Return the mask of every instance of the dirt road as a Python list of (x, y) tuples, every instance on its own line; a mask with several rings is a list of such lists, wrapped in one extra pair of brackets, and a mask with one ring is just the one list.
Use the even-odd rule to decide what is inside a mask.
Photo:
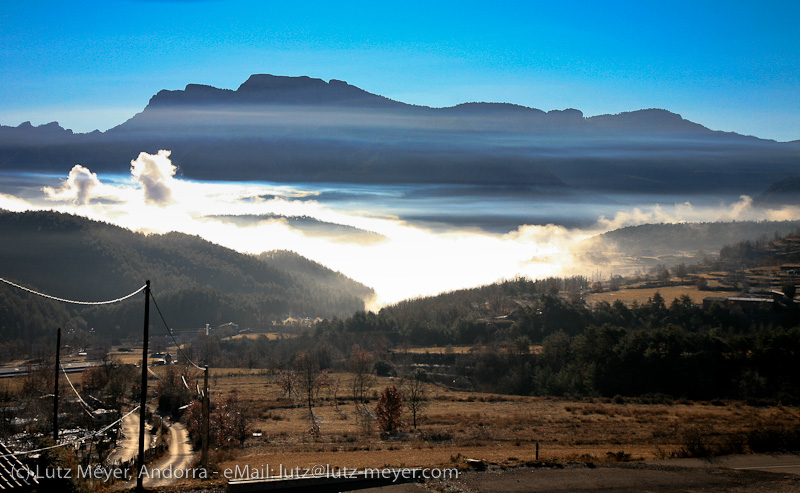
[[(150, 489), (167, 487), (180, 480), (187, 478), (187, 474), (191, 474), (191, 467), (194, 461), (194, 454), (188, 434), (184, 425), (180, 423), (174, 423), (169, 426), (170, 434), (170, 444), (168, 455), (163, 459), (147, 466), (147, 473), (143, 478), (143, 486)], [(114, 489), (123, 490), (132, 490), (137, 484), (136, 475), (137, 471), (135, 467), (132, 469), (133, 479), (126, 483), (119, 485)], [(138, 441), (134, 440), (133, 457), (137, 454)], [(138, 436), (138, 427), (134, 432)], [(135, 424), (138, 426), (138, 417)]]
[[(139, 416), (136, 412), (126, 417), (122, 422), (122, 436), (118, 441), (117, 446), (113, 452), (109, 455), (109, 462), (113, 464), (127, 461), (137, 456), (138, 452), (138, 446)], [(148, 428), (145, 426), (145, 449), (150, 448), (151, 437)]]
[(184, 425), (180, 423), (173, 423), (170, 427), (170, 442), (169, 453), (167, 457), (161, 461), (148, 467), (148, 474), (143, 481), (143, 486), (150, 488), (154, 488), (168, 486), (179, 480), (189, 477), (194, 459), (194, 454), (188, 434)]

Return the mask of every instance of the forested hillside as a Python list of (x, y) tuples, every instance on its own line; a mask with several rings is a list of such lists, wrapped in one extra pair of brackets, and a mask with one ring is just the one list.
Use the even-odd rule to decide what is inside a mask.
[[(598, 286), (582, 277), (539, 280), (517, 279), (405, 302), (386, 307), (376, 314), (360, 312), (345, 320), (326, 320), (316, 325), (315, 341), (333, 348), (338, 340), (360, 339), (362, 345), (394, 346), (393, 363), (407, 365), (409, 361), (428, 366), (431, 379), (462, 388), (509, 393), (543, 395), (662, 396), (697, 399), (737, 398), (797, 403), (800, 399), (800, 380), (789, 370), (800, 352), (800, 305), (793, 298), (797, 286), (781, 277), (783, 295), (776, 290), (747, 305), (713, 303), (705, 307), (685, 295), (667, 300), (657, 292), (629, 305), (620, 299), (586, 304), (583, 297)], [(800, 234), (779, 238), (743, 241), (721, 248), (718, 260), (694, 267), (697, 273), (736, 271), (749, 267), (773, 266), (774, 272), (793, 272), (800, 259)], [(471, 346), (471, 350), (434, 355), (405, 352), (405, 346)], [(650, 280), (618, 279), (618, 285), (639, 284), (670, 286), (674, 283), (655, 272)], [(601, 289), (618, 290), (608, 282)]]
[(672, 224), (647, 224), (622, 228), (586, 240), (587, 247), (594, 246), (595, 250), (614, 250), (634, 254), (645, 252), (657, 254), (695, 253), (700, 250), (710, 253), (716, 252), (726, 245), (749, 239), (755, 239), (765, 236), (771, 238), (777, 235), (783, 236), (800, 229), (800, 221), (737, 221), (731, 222), (682, 223)]
[[(0, 213), (0, 277), (58, 297), (84, 301), (109, 300), (128, 294), (151, 280), (153, 293), (169, 322), (179, 329), (234, 322), (243, 327), (261, 327), (287, 315), (317, 317), (345, 316), (364, 307), (364, 298), (372, 294), (370, 289), (290, 252), (275, 253), (261, 258), (240, 253), (185, 234), (146, 235), (108, 224), (70, 215), (51, 212)], [(46, 325), (70, 323), (103, 329), (103, 333), (121, 335), (141, 331), (141, 296), (119, 304), (97, 307), (53, 306), (49, 303), (3, 284), (0, 291), (4, 301), (0, 307), (0, 341), (14, 340), (24, 333), (32, 341)]]

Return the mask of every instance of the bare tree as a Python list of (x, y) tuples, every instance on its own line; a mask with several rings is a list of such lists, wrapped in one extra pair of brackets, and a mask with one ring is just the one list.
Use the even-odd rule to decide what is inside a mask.
[(372, 370), (374, 358), (370, 353), (364, 350), (358, 345), (354, 345), (351, 352), (350, 361), (350, 369), (353, 374), (352, 387), (353, 398), (355, 403), (356, 413), (357, 418), (362, 429), (365, 434), (371, 433), (374, 419), (374, 415), (366, 405), (367, 399), (367, 394), (374, 384), (375, 378)]
[(310, 414), (313, 415), (313, 406), (317, 392), (318, 384), (318, 378), (320, 374), (320, 370), (319, 365), (315, 358), (307, 351), (303, 351), (296, 356), (292, 362), (292, 366), (296, 373), (297, 377), (297, 385), (299, 389), (305, 397)]
[(342, 378), (337, 374), (330, 374), (329, 377), (329, 382), (328, 391), (331, 399), (333, 399), (336, 410), (338, 411), (339, 409), (338, 393), (340, 392), (342, 384)]
[(411, 414), (413, 427), (416, 429), (418, 420), (429, 403), (427, 391), (425, 385), (425, 380), (428, 378), (426, 372), (420, 368), (417, 368), (406, 378), (402, 381), (401, 386), (403, 396), (406, 406)]
[(375, 382), (375, 378), (372, 372), (374, 357), (368, 352), (364, 350), (358, 345), (354, 345), (351, 352), (350, 359), (350, 369), (353, 374), (352, 387), (353, 398), (357, 407), (362, 404), (366, 404), (367, 394)]
[(307, 351), (303, 351), (294, 358), (292, 364), (297, 376), (297, 385), (299, 390), (305, 397), (309, 412), (309, 418), (311, 422), (310, 433), (315, 436), (319, 436), (319, 426), (316, 417), (313, 412), (313, 406), (319, 393), (323, 380), (318, 359), (312, 354)]
[(292, 368), (281, 371), (277, 376), (277, 382), (281, 391), (281, 395), (282, 395), (292, 400), (297, 395), (296, 384), (297, 376)]

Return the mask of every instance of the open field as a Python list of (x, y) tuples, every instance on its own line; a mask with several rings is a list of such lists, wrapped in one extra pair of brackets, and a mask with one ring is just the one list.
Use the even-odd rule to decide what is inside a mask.
[[(652, 287), (652, 282), (647, 286), (640, 287), (636, 285), (622, 286), (619, 290), (596, 293), (585, 293), (585, 299), (590, 305), (603, 300), (612, 303), (619, 299), (629, 306), (635, 301), (640, 304), (646, 302), (658, 291), (668, 304), (674, 299), (686, 295), (690, 297), (695, 304), (702, 304), (703, 299), (707, 297), (726, 297), (738, 295), (740, 291), (733, 286), (738, 286), (739, 290), (745, 285), (745, 291), (752, 289), (763, 292), (774, 290), (781, 290), (782, 285), (789, 284), (800, 285), (800, 266), (793, 264), (781, 264), (743, 269), (737, 272), (721, 271), (704, 272), (699, 275), (690, 275), (682, 279), (673, 276), (666, 279), (667, 284), (683, 284)], [(706, 279), (708, 290), (699, 290), (695, 284), (700, 277)]]
[[(614, 461), (664, 458), (681, 449), (691, 437), (700, 434), (711, 440), (726, 441), (763, 426), (796, 426), (800, 419), (800, 408), (785, 406), (755, 407), (736, 402), (699, 402), (681, 401), (674, 404), (647, 404), (598, 398), (577, 400), (539, 397), (527, 397), (453, 391), (440, 386), (429, 385), (430, 403), (416, 432), (409, 427), (396, 437), (382, 439), (376, 430), (362, 427), (348, 394), (350, 375), (333, 374), (342, 381), (337, 407), (329, 391), (323, 391), (314, 410), (320, 425), (320, 436), (311, 436), (307, 409), (299, 399), (293, 400), (281, 396), (278, 385), (266, 371), (216, 370), (212, 371), (212, 396), (220, 396), (235, 390), (250, 410), (252, 428), (263, 435), (249, 439), (244, 447), (216, 451), (212, 458), (219, 468), (249, 467), (311, 467), (320, 463), (337, 467), (450, 467), (463, 465), (463, 458), (474, 458), (505, 465), (516, 465), (535, 459), (537, 442), (541, 461)], [(380, 378), (375, 386), (371, 406), (375, 406), (377, 391), (388, 385), (399, 384), (398, 379)]]
[(587, 294), (584, 299), (590, 304), (594, 304), (601, 301), (606, 301), (612, 303), (619, 299), (629, 306), (635, 301), (641, 304), (652, 298), (657, 291), (663, 297), (667, 304), (671, 303), (673, 299), (686, 295), (690, 297), (694, 303), (701, 305), (705, 297), (726, 297), (736, 295), (730, 291), (698, 290), (696, 286), (692, 285), (686, 285), (684, 286), (669, 286), (654, 288), (623, 288), (617, 291), (611, 291)]
[(420, 354), (467, 354), (473, 351), (476, 347), (472, 345), (462, 346), (434, 346), (397, 348), (393, 351), (397, 353)]
[(261, 337), (266, 337), (270, 340), (277, 340), (285, 338), (292, 338), (297, 337), (297, 334), (288, 333), (282, 332), (270, 332), (266, 333), (244, 333), (224, 338), (223, 340), (250, 339), (257, 339)]

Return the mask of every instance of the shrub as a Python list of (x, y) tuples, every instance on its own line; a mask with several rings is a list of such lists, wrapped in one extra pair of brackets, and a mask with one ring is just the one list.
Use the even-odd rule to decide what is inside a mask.
[(402, 425), (403, 401), (402, 394), (395, 386), (391, 386), (384, 389), (380, 396), (378, 403), (375, 409), (375, 414), (382, 434), (389, 435), (399, 430)]
[(397, 372), (394, 366), (390, 363), (384, 360), (379, 360), (374, 363), (372, 368), (373, 372), (379, 376), (388, 377), (397, 377)]

